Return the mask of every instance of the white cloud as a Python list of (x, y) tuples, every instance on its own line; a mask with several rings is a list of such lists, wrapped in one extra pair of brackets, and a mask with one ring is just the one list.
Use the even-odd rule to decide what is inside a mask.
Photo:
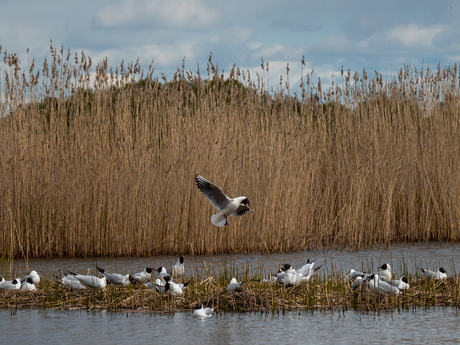
[(222, 19), (219, 11), (201, 0), (190, 0), (186, 1), (174, 0), (165, 1), (161, 0), (145, 0), (141, 1), (127, 0), (123, 0), (97, 12), (93, 24), (97, 27), (105, 29), (122, 28), (131, 28), (135, 29), (144, 28), (179, 29), (197, 29), (208, 28), (216, 24)]
[(255, 48), (253, 54), (254, 58), (260, 58), (269, 59), (276, 54), (281, 52), (285, 52), (287, 49), (284, 45), (280, 44), (276, 44), (263, 46), (261, 45), (254, 44), (250, 46), (256, 47)]
[(154, 67), (164, 67), (174, 65), (180, 66), (184, 57), (187, 60), (193, 60), (196, 58), (196, 54), (193, 42), (186, 42), (188, 43), (160, 44), (153, 44), (145, 46), (139, 47), (139, 49), (136, 49), (136, 54), (145, 58), (149, 56), (154, 60)]
[(389, 40), (395, 40), (400, 42), (407, 46), (414, 47), (418, 46), (421, 47), (427, 47), (431, 46), (434, 38), (443, 31), (443, 26), (439, 24), (427, 27), (420, 27), (415, 24), (408, 24), (410, 25), (400, 26), (396, 27), (389, 31), (387, 36)]

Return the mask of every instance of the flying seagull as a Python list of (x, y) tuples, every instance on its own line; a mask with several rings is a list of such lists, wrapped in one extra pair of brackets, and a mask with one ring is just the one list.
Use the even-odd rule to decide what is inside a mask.
[(252, 210), (249, 205), (249, 200), (244, 196), (234, 198), (230, 198), (222, 192), (222, 190), (205, 178), (200, 175), (195, 175), (195, 181), (200, 191), (202, 192), (215, 208), (222, 212), (220, 212), (211, 216), (211, 222), (218, 227), (222, 227), (228, 225), (228, 215), (237, 216), (241, 216), (247, 212)]

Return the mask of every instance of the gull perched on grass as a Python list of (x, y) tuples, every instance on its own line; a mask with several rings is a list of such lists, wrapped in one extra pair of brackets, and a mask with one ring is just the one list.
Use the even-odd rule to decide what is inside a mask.
[(33, 278), (29, 277), (25, 282), (21, 284), (21, 286), (20, 290), (23, 291), (35, 291), (37, 290)]
[(390, 284), (396, 287), (400, 290), (405, 290), (409, 289), (409, 284), (407, 278), (404, 276), (403, 276), (398, 280), (392, 280), (391, 279)]
[(148, 282), (143, 285), (150, 289), (156, 289), (160, 294), (164, 294), (167, 292), (166, 289), (166, 282), (163, 278), (165, 277), (161, 277), (161, 279), (157, 278), (152, 284), (152, 282)]
[(159, 267), (156, 271), (159, 273), (160, 277), (160, 278), (164, 278), (162, 277), (169, 275), (166, 268), (162, 266), (163, 267)]
[(195, 309), (193, 313), (193, 317), (200, 318), (207, 318), (211, 317), (213, 312), (213, 308), (206, 307), (205, 309), (203, 305), (202, 305), (200, 309)]
[(368, 286), (370, 290), (377, 294), (390, 294), (388, 295), (400, 294), (400, 290), (396, 287), (391, 285), (385, 281), (384, 281), (380, 279), (378, 274), (373, 274), (366, 278), (367, 280), (368, 278)]
[(276, 281), (277, 281), (279, 285), (284, 285), (284, 275), (287, 274), (283, 271), (285, 271), (284, 266), (281, 266), (276, 275)]
[(21, 279), (21, 284), (23, 284), (29, 279), (27, 278), (32, 278), (34, 284), (37, 285), (38, 285), (40, 281), (40, 277), (36, 271), (34, 270), (32, 270), (29, 275), (26, 276)]
[(142, 285), (146, 286), (149, 289), (155, 289), (162, 294), (166, 293), (165, 288), (166, 282), (163, 277), (168, 276), (168, 275), (167, 271), (165, 267), (159, 267), (156, 271), (160, 274), (160, 278), (156, 278), (152, 284), (152, 282), (148, 282)]
[(440, 267), (438, 271), (434, 272), (430, 270), (424, 268), (420, 268), (420, 269), (424, 275), (428, 278), (436, 280), (446, 279), (447, 277), (447, 271), (442, 267)]
[(10, 290), (20, 290), (21, 286), (21, 283), (20, 278), (17, 278), (10, 281), (5, 281), (2, 277), (2, 281), (0, 287), (1, 289)]
[(363, 278), (362, 276), (357, 276), (354, 280), (352, 285), (352, 289), (356, 291), (359, 290), (363, 292), (367, 290), (368, 286), (368, 280)]
[(85, 275), (77, 274), (73, 272), (69, 271), (69, 273), (79, 280), (81, 284), (88, 288), (93, 289), (102, 289), (106, 288), (107, 284), (107, 280), (106, 277), (100, 278), (95, 276), (89, 275)]
[(392, 276), (391, 267), (389, 263), (384, 263), (383, 265), (379, 267), (379, 270), (381, 270), (381, 274), (380, 278), (381, 280), (389, 283), (392, 279)]
[(199, 189), (206, 197), (214, 207), (220, 211), (220, 212), (211, 216), (211, 222), (218, 227), (222, 227), (228, 225), (228, 215), (237, 216), (241, 216), (247, 212), (252, 210), (249, 205), (249, 200), (244, 196), (234, 198), (230, 198), (218, 187), (202, 176), (200, 175), (195, 175), (195, 181)]
[(298, 270), (293, 269), (291, 265), (287, 263), (284, 267), (285, 269), (284, 282), (284, 286), (294, 286), (309, 282), (311, 277), (316, 271), (323, 266), (316, 267), (318, 268), (313, 269), (315, 260), (311, 261), (307, 260), (307, 263)]
[(227, 291), (234, 291), (239, 292), (243, 291), (243, 282), (238, 282), (236, 278), (232, 278), (228, 286), (227, 287)]
[(356, 280), (359, 277), (364, 278), (365, 276), (365, 272), (357, 271), (353, 269), (351, 269), (350, 268), (349, 275), (352, 280)]
[(153, 270), (154, 269), (150, 267), (146, 267), (142, 272), (139, 272), (132, 275), (133, 279), (137, 281), (142, 284), (144, 284), (148, 282), (151, 278), (151, 274)]
[(352, 289), (356, 291), (357, 290), (363, 291), (363, 292), (367, 290), (367, 286), (368, 280), (364, 278), (366, 277), (366, 273), (365, 272), (357, 271), (351, 268), (348, 274), (353, 281), (352, 288)]
[(80, 283), (80, 281), (72, 275), (64, 275), (59, 269), (59, 276), (54, 275), (55, 277), (59, 279), (62, 284), (66, 286), (69, 290), (72, 289), (86, 289), (86, 287)]
[(166, 276), (163, 278), (166, 282), (164, 286), (164, 293), (168, 292), (172, 295), (181, 295), (183, 294), (183, 290), (190, 284), (190, 281), (187, 282), (183, 284), (178, 284), (171, 281), (171, 276)]
[[(183, 275), (185, 270), (184, 263), (185, 260), (183, 256), (180, 256), (178, 260), (175, 265), (174, 265), (169, 269), (167, 271), (168, 274), (173, 276), (176, 279), (181, 278)], [(161, 276), (161, 271), (160, 274)]]
[(118, 287), (128, 287), (131, 283), (129, 274), (124, 275), (116, 273), (110, 273), (96, 265), (97, 270), (107, 279), (107, 282)]

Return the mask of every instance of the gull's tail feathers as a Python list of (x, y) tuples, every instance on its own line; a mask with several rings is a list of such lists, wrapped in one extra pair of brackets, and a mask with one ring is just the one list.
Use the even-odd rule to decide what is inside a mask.
[(222, 212), (220, 212), (211, 216), (211, 221), (214, 225), (219, 227), (223, 227), (227, 224), (228, 224)]

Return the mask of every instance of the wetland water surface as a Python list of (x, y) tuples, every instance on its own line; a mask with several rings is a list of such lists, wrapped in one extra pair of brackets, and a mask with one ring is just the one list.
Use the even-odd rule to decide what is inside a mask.
[[(20, 339), (21, 343), (35, 343), (58, 344), (64, 343), (81, 344), (95, 343), (102, 344), (161, 342), (170, 342), (194, 344), (264, 344), (285, 342), (288, 336), (290, 344), (324, 344), (333, 343), (350, 344), (376, 342), (387, 343), (419, 344), (429, 340), (435, 343), (460, 343), (460, 317), (456, 308), (413, 308), (403, 311), (362, 313), (352, 310), (341, 312), (289, 312), (277, 314), (245, 313), (220, 313), (204, 320), (195, 320), (190, 312), (180, 312), (172, 315), (143, 312), (130, 312), (37, 310), (1, 310), (0, 339)], [(447, 269), (449, 275), (456, 275), (456, 267), (460, 267), (460, 244), (396, 245), (387, 250), (365, 250), (353, 252), (336, 250), (299, 252), (286, 254), (264, 254), (197, 256), (185, 256), (186, 276), (219, 275), (224, 269), (234, 275), (265, 276), (276, 271), (276, 265), (288, 262), (298, 268), (308, 259), (317, 259), (318, 265), (323, 265), (319, 273), (326, 275), (335, 270), (344, 274), (351, 268), (375, 271), (380, 264), (390, 261), (395, 275), (415, 273), (417, 267), (437, 268), (442, 265)], [(6, 277), (21, 276), (33, 268), (44, 277), (52, 278), (52, 274), (59, 270), (72, 270), (80, 273), (95, 272), (95, 264), (116, 272), (136, 272), (147, 266), (172, 265), (178, 257), (169, 257), (48, 259), (15, 260), (7, 265), (3, 264), (1, 274)]]
[[(247, 269), (250, 276), (263, 274), (264, 278), (271, 273), (275, 273), (279, 264), (289, 263), (296, 268), (305, 264), (307, 259), (316, 259), (316, 265), (323, 265), (318, 274), (326, 274), (334, 270), (344, 273), (348, 272), (351, 268), (364, 270), (370, 272), (376, 271), (378, 266), (386, 262), (390, 263), (396, 276), (403, 274), (415, 274), (418, 267), (428, 267), (435, 270), (442, 266), (447, 269), (448, 275), (456, 274), (456, 267), (460, 267), (460, 243), (449, 244), (445, 243), (432, 243), (428, 245), (420, 244), (394, 245), (388, 250), (377, 249), (354, 251), (336, 250), (299, 252), (283, 254), (227, 254), (208, 256), (195, 256), (185, 255), (186, 276), (190, 277), (192, 274), (207, 275), (218, 275), (221, 270), (227, 270), (233, 274), (242, 276)], [(16, 259), (10, 264), (2, 266), (1, 275), (11, 278), (24, 275), (34, 268), (40, 275), (50, 278), (59, 270), (65, 271), (70, 270), (83, 274), (89, 271), (96, 273), (95, 267), (96, 263), (107, 270), (125, 274), (138, 272), (148, 265), (155, 268), (162, 266), (169, 267), (177, 261), (177, 256), (130, 257), (120, 258), (72, 258), (32, 259), (28, 260)]]
[(18, 311), (1, 310), (0, 334), (2, 339), (18, 339), (24, 344), (135, 344), (157, 343), (174, 344), (272, 344), (284, 343), (289, 339), (288, 344), (349, 344), (370, 343), (387, 344), (421, 344), (429, 341), (434, 344), (460, 342), (460, 318), (455, 308), (444, 308), (422, 309), (418, 308), (410, 311), (373, 313), (363, 314), (353, 311), (342, 313), (329, 312), (270, 314), (248, 313), (230, 313), (219, 315), (203, 320), (193, 318), (191, 313), (176, 313), (172, 315), (164, 315), (144, 313), (109, 312), (17, 310)]

